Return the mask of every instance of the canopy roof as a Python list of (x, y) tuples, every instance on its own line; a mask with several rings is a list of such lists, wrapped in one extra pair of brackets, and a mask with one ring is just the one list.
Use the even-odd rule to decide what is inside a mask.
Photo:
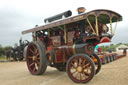
[(67, 24), (74, 22), (81, 21), (79, 20), (84, 20), (85, 18), (85, 23), (87, 18), (88, 18), (90, 22), (95, 22), (96, 16), (98, 20), (98, 22), (102, 22), (102, 23), (106, 24), (110, 23), (110, 19), (112, 19), (112, 22), (122, 21), (122, 16), (119, 14), (115, 12), (110, 10), (98, 9), (99, 10), (95, 10), (85, 13), (72, 17), (68, 18), (58, 21), (54, 22), (41, 26), (37, 27), (27, 30), (23, 31), (22, 34), (24, 34), (37, 31), (46, 29), (51, 28), (58, 26), (64, 25)]

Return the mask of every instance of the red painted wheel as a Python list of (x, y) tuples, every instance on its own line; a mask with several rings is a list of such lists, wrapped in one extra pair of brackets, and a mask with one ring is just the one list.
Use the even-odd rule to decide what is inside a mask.
[(28, 45), (28, 46), (24, 55), (25, 55), (28, 69), (29, 70), (31, 74), (35, 75), (39, 75), (44, 73), (47, 67), (46, 62), (46, 56), (45, 51), (46, 51), (45, 47), (43, 43), (39, 41), (34, 41), (32, 42)]
[(95, 65), (91, 58), (88, 56), (84, 54), (75, 54), (77, 55), (73, 55), (68, 61), (66, 67), (67, 73), (71, 80), (77, 83), (87, 83), (88, 82), (92, 79), (95, 74)]
[(95, 64), (95, 68), (96, 72), (95, 74), (99, 73), (100, 70), (102, 65), (101, 59), (95, 54), (91, 55), (91, 57)]

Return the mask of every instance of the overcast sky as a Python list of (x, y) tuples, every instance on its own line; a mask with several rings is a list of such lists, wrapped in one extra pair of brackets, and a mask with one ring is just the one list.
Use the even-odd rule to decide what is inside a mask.
[(44, 18), (46, 18), (54, 15), (65, 11), (70, 10), (74, 13), (72, 14), (75, 15), (77, 14), (76, 9), (79, 7), (84, 7), (87, 9), (86, 12), (96, 9), (109, 9), (115, 11), (119, 13), (123, 16), (123, 21), (118, 23), (117, 27), (116, 34), (113, 38), (112, 43), (120, 43), (120, 42), (124, 43), (128, 43), (128, 21), (128, 15), (127, 0), (0, 0), (0, 44), (3, 46), (8, 46), (8, 45), (12, 46), (16, 43), (18, 43), (18, 41), (22, 36), (23, 40), (28, 39), (26, 40), (31, 40), (31, 34), (26, 35), (22, 35), (21, 33), (24, 29), (25, 30), (29, 29), (33, 27), (37, 24), (40, 25), (44, 25)]

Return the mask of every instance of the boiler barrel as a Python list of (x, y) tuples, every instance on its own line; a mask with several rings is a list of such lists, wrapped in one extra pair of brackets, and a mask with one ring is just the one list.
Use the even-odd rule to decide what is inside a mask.
[(68, 11), (61, 13), (51, 17), (44, 19), (45, 24), (47, 21), (50, 22), (60, 19), (62, 19), (63, 15), (64, 17), (68, 17), (72, 15), (72, 13), (69, 9)]
[(75, 54), (80, 53), (81, 53), (90, 55), (94, 53), (94, 46), (91, 44), (77, 44), (72, 48), (74, 49), (74, 53), (77, 53)]
[(71, 56), (75, 54), (83, 53), (84, 54), (90, 55), (94, 53), (94, 45), (92, 44), (75, 44), (71, 46), (65, 46), (57, 47), (64, 52), (65, 52), (66, 55)]

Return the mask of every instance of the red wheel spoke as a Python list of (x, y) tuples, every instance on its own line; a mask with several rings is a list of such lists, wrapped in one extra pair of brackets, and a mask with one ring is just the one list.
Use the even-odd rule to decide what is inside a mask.
[(37, 48), (33, 45), (34, 50), (35, 54), (39, 53)]
[(32, 49), (28, 49), (33, 53), (31, 54), (35, 54), (35, 53)]
[(34, 51), (34, 52), (36, 55), (39, 54), (38, 49), (33, 45), (32, 44)]
[(73, 74), (77, 72), (77, 71), (77, 70), (72, 73)]
[(29, 65), (30, 67), (34, 65), (35, 63), (34, 62)]
[(33, 72), (35, 72), (36, 71), (36, 67), (34, 67)]
[(89, 66), (90, 64), (91, 63), (88, 63), (82, 67), (85, 68)]
[(79, 60), (79, 66), (81, 66), (82, 59), (80, 57)]
[(36, 62), (35, 67), (38, 71), (39, 67), (39, 66)]
[(72, 63), (70, 64), (74, 67), (72, 68), (77, 68), (77, 65), (76, 67), (74, 62), (74, 64)]
[(32, 58), (30, 59), (34, 58), (31, 56), (27, 58)]
[(37, 60), (35, 60), (38, 65), (40, 65), (40, 62)]
[(39, 53), (38, 50), (38, 49), (34, 49), (36, 55), (37, 54)]
[(37, 58), (39, 55), (39, 53), (37, 53), (36, 56)]
[(82, 76), (80, 72), (80, 80), (82, 80)]
[(32, 46), (34, 50), (37, 49), (34, 45), (33, 43)]
[(86, 59), (84, 59), (82, 63), (82, 67), (85, 63)]
[(77, 63), (78, 65), (78, 59), (77, 61), (75, 58), (74, 63)]
[(83, 73), (87, 76), (91, 75), (89, 73), (85, 72)]

